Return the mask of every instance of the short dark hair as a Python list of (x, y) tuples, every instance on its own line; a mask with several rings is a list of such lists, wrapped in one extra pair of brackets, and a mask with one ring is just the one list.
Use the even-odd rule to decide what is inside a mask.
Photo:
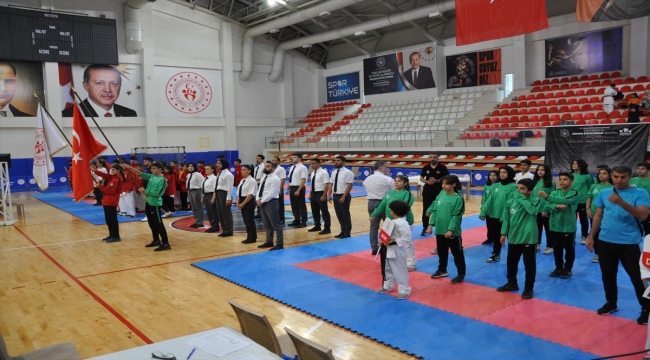
[(255, 157), (259, 157), (263, 160), (265, 160), (265, 156), (261, 154), (259, 154)]
[(421, 57), (420, 53), (418, 52), (412, 52), (409, 56), (409, 63), (411, 58), (411, 57), (416, 54), (420, 57)]
[(239, 158), (238, 158), (233, 161), (236, 163), (238, 162), (240, 165), (242, 162), (243, 161)]
[(88, 66), (87, 66), (85, 70), (84, 71), (83, 78), (83, 82), (88, 83), (90, 79), (90, 72), (94, 70), (111, 70), (116, 72), (117, 73), (120, 84), (121, 86), (121, 74), (119, 70), (118, 70), (114, 67), (110, 65), (102, 64), (93, 64)]
[(605, 168), (609, 168), (610, 167), (606, 164), (599, 164), (601, 165), (597, 165), (596, 168), (599, 169)]
[(399, 200), (395, 200), (390, 203), (388, 207), (391, 210), (399, 217), (403, 217), (407, 215), (410, 209), (410, 208), (409, 204), (403, 201)]
[(220, 162), (222, 164), (222, 168), (225, 169), (229, 169), (230, 167), (230, 165), (228, 161), (223, 158), (222, 159), (218, 159), (217, 162)]
[(130, 158), (130, 160), (137, 160), (138, 159), (136, 155), (131, 155)]
[(616, 172), (621, 174), (625, 174), (626, 173), (631, 175), (632, 173), (632, 169), (626, 166), (620, 165), (618, 166), (614, 166), (616, 167), (612, 168), (612, 173)]
[(650, 163), (646, 162), (642, 162), (635, 165), (638, 167), (642, 166), (646, 168), (648, 170), (650, 170)]
[(380, 168), (384, 166), (387, 166), (387, 163), (385, 161), (379, 160), (380, 161), (376, 161), (373, 167), (375, 169), (373, 170), (378, 170)]
[(273, 159), (275, 159), (279, 162), (281, 162), (281, 158), (280, 157), (276, 155), (277, 156), (273, 156)]
[(407, 176), (405, 175), (398, 175), (394, 178), (397, 179), (399, 179), (408, 186), (409, 186), (409, 180)]
[(346, 162), (346, 158), (344, 156), (338, 155), (340, 156), (336, 156), (336, 159), (338, 159), (342, 161), (342, 162)]
[(429, 155), (438, 155), (439, 157), (439, 153), (434, 151), (430, 152), (429, 151)]
[(170, 165), (172, 163), (177, 164), (177, 161), (173, 160), (170, 160)]
[(313, 158), (309, 161), (313, 161), (319, 164), (321, 163), (321, 160), (318, 158)]
[(12, 70), (14, 74), (14, 76), (17, 76), (17, 72), (15, 66), (9, 63), (4, 62), (0, 62), (0, 65), (5, 65), (9, 66)]
[(523, 159), (525, 160), (521, 160), (520, 163), (521, 164), (526, 164), (530, 166), (532, 165), (532, 161), (528, 159)]
[(197, 163), (200, 164), (205, 164), (204, 160), (198, 160)]
[(574, 176), (572, 172), (561, 172), (558, 174), (558, 178), (564, 176), (568, 177), (569, 179), (573, 181), (574, 180)]
[(270, 164), (272, 168), (275, 168), (273, 169), (277, 168), (277, 164), (276, 164), (271, 161), (266, 161), (266, 163)]
[(145, 161), (149, 161), (153, 162), (153, 158), (149, 156), (145, 156), (143, 160)]
[(294, 154), (291, 155), (294, 156), (295, 156), (299, 158), (300, 159), (302, 159), (303, 155), (298, 153)]
[(441, 183), (444, 184), (446, 183), (454, 186), (454, 191), (459, 194), (462, 188), (462, 184), (459, 178), (455, 175), (450, 175), (443, 176), (440, 180)]
[(153, 162), (151, 165), (151, 167), (155, 167), (158, 168), (163, 169), (163, 165), (159, 162)]
[(517, 184), (519, 184), (523, 185), (529, 190), (533, 190), (535, 186), (535, 184), (533, 180), (528, 178), (524, 178), (520, 180), (519, 180)]
[(253, 172), (253, 167), (249, 165), (242, 165), (242, 168), (246, 168), (247, 169), (251, 172)]

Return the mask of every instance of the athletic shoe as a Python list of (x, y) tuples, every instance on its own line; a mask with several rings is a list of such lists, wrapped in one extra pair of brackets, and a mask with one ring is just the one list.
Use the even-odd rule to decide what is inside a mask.
[(461, 275), (458, 275), (458, 276), (452, 279), (451, 282), (453, 284), (458, 284), (463, 282), (465, 276)]
[(561, 273), (560, 278), (566, 279), (570, 279), (572, 276), (572, 272), (569, 270), (565, 270)]
[(489, 263), (499, 262), (500, 260), (500, 255), (493, 255), (487, 259), (486, 262)]
[(249, 244), (257, 242), (257, 240), (247, 239), (243, 241), (242, 240), (242, 244)]
[(161, 215), (161, 218), (167, 218), (171, 216), (171, 213), (163, 213), (165, 214)]
[(609, 303), (607, 303), (597, 310), (597, 314), (602, 315), (608, 315), (618, 311), (618, 309), (616, 305), (608, 302)]
[(331, 232), (332, 231), (328, 228), (325, 228), (325, 229), (321, 231), (318, 233), (319, 235), (330, 234)]
[(581, 243), (581, 245), (585, 245), (587, 241), (587, 238), (585, 237), (581, 237), (580, 245)]
[(108, 240), (112, 238), (111, 236), (108, 236), (102, 239), (104, 241)]
[(595, 256), (591, 261), (594, 263), (599, 263), (599, 255), (595, 255)]
[(412, 267), (407, 267), (407, 271), (410, 272), (411, 272), (415, 271), (415, 267), (414, 266)]
[(486, 245), (493, 244), (493, 241), (489, 239), (487, 239), (480, 244), (482, 245)]
[(431, 254), (436, 255), (438, 254), (438, 251), (436, 247), (432, 252), (431, 250)]
[(544, 251), (542, 253), (543, 255), (547, 255), (552, 254), (554, 250), (550, 247), (546, 247)]
[(525, 300), (532, 299), (534, 294), (533, 290), (524, 290), (521, 297)]
[(156, 251), (160, 251), (171, 250), (171, 246), (168, 244), (161, 244), (160, 246), (153, 250)]
[(506, 283), (506, 284), (496, 289), (496, 291), (501, 292), (518, 291), (519, 289), (518, 284), (516, 284)]
[(560, 277), (562, 274), (564, 272), (560, 269), (556, 269), (548, 275), (551, 277)]
[(537, 244), (536, 247), (536, 252), (538, 252), (542, 249), (541, 248), (540, 244)]
[(404, 300), (408, 298), (410, 296), (407, 294), (398, 294), (396, 298), (398, 299), (396, 300)]
[(312, 228), (307, 231), (309, 232), (318, 232), (316, 231), (320, 232), (322, 230), (320, 226), (316, 226), (312, 227)]
[(139, 221), (143, 222), (147, 222), (148, 220), (146, 216), (144, 218)]
[(650, 314), (650, 309), (642, 309), (639, 318), (637, 319), (637, 323), (641, 325), (647, 325)]
[(377, 293), (382, 294), (386, 293), (392, 290), (393, 289), (386, 289), (382, 286), (381, 288), (376, 291)]
[(120, 242), (121, 240), (122, 239), (118, 237), (116, 238), (111, 238), (107, 240), (106, 239), (106, 243)]
[(158, 247), (162, 245), (163, 244), (159, 241), (152, 241), (151, 243), (146, 245), (145, 247)]
[(444, 272), (439, 270), (433, 274), (432, 273), (431, 278), (435, 278), (434, 279), (438, 278), (447, 277), (448, 275), (448, 274), (445, 270)]

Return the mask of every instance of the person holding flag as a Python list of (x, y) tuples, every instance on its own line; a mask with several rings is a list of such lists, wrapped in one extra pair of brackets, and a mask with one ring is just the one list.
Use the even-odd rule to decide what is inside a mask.
[(39, 102), (37, 116), (37, 120), (35, 142), (35, 152), (33, 166), (33, 175), (35, 180), (42, 192), (49, 188), (48, 175), (54, 173), (54, 168), (52, 156), (67, 146), (66, 141), (59, 136), (51, 120), (47, 115), (44, 109)]
[(73, 112), (72, 166), (72, 176), (75, 182), (73, 189), (73, 195), (74, 199), (77, 203), (93, 192), (94, 188), (90, 162), (106, 150), (107, 146), (96, 140), (89, 127), (77, 104), (74, 105)]

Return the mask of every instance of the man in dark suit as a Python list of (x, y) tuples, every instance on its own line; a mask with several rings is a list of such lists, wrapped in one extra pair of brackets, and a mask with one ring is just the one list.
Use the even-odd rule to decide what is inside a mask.
[(417, 89), (421, 89), (434, 88), (435, 84), (431, 68), (423, 66), (420, 66), (420, 56), (419, 52), (412, 52), (409, 58), (411, 69), (407, 70), (404, 74), (405, 78), (411, 85)]
[[(119, 71), (110, 65), (90, 65), (85, 69), (83, 79), (83, 86), (88, 94), (88, 98), (84, 100), (80, 106), (85, 116), (102, 117), (137, 117), (137, 113), (133, 110), (114, 103), (119, 96), (121, 87), (121, 75)], [(62, 117), (71, 117), (73, 108), (69, 108), (62, 111)]]
[(33, 115), (20, 111), (14, 106), (10, 104), (14, 97), (17, 86), (16, 74), (16, 70), (13, 65), (6, 63), (0, 63), (0, 117), (33, 117)]

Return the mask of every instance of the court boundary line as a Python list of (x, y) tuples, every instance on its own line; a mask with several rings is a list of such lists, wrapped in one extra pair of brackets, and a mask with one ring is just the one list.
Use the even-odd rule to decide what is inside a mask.
[[(65, 244), (74, 243), (88, 241), (100, 240), (104, 238), (89, 238), (91, 239), (76, 240), (64, 242), (38, 245), (39, 247), (52, 246)], [(24, 249), (30, 249), (38, 247), (36, 246), (26, 246), (24, 247), (18, 247), (14, 248), (0, 249), (0, 252), (5, 251), (10, 251)], [(143, 232), (141, 233), (135, 233), (123, 235), (119, 236), (124, 237), (136, 235), (149, 234), (149, 232)]]

